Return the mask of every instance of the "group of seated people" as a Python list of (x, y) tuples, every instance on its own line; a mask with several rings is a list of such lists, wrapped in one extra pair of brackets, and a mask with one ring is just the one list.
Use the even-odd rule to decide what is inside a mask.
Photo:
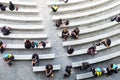
[(26, 39), (24, 42), (25, 48), (27, 49), (34, 48), (38, 48), (42, 46), (44, 49), (46, 47), (46, 43), (48, 42), (42, 41), (38, 42), (29, 40), (30, 39)]
[[(117, 70), (118, 70), (118, 66), (115, 64), (110, 64), (106, 69), (107, 73), (106, 74), (108, 76), (114, 73), (118, 73)], [(105, 74), (105, 71), (98, 67), (96, 68), (94, 68), (91, 70), (93, 74), (95, 77), (99, 77), (103, 75), (104, 74)]]
[(11, 29), (11, 28), (6, 26), (2, 26), (4, 27), (1, 29), (1, 31), (3, 34), (4, 35), (8, 35), (12, 32), (10, 31)]
[(67, 27), (68, 24), (69, 26), (69, 20), (63, 19), (58, 19), (57, 21), (56, 19), (55, 26), (58, 28), (63, 27)]
[(62, 32), (62, 37), (64, 40), (68, 40), (67, 39), (69, 35), (71, 36), (72, 39), (78, 39), (79, 35), (79, 30), (80, 32), (79, 28), (75, 28), (71, 33), (72, 34), (69, 34), (69, 32), (67, 28), (64, 28)]
[[(11, 11), (15, 10), (15, 7), (17, 12), (18, 8), (16, 7), (15, 6), (10, 0), (9, 2), (9, 10)], [(1, 11), (6, 11), (6, 7), (8, 6), (3, 5), (5, 4), (0, 3), (0, 7)]]
[[(101, 39), (97, 41), (97, 43), (92, 46), (89, 48), (88, 47), (87, 53), (91, 55), (94, 55), (98, 53), (96, 49), (96, 46), (99, 46), (103, 44), (104, 45), (108, 48), (109, 48), (111, 44), (111, 40), (108, 38), (104, 38), (106, 39)], [(68, 46), (67, 48), (67, 52), (68, 54), (72, 54), (74, 52), (74, 48), (72, 46)]]
[[(91, 65), (88, 62), (84, 62), (82, 63), (82, 66), (80, 66), (80, 70), (87, 70), (88, 68), (91, 68), (91, 70), (93, 74), (95, 77), (99, 77), (102, 76), (103, 74), (106, 74), (107, 76), (111, 75), (112, 73), (117, 73), (117, 70), (118, 70), (118, 65), (115, 64), (110, 64), (107, 68), (105, 68), (105, 70), (102, 69), (98, 67), (97, 68), (91, 68)], [(105, 70), (107, 70), (105, 71)]]

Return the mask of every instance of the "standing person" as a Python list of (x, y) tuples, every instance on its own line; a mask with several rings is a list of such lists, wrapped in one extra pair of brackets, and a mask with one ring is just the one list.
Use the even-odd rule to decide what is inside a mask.
[(39, 64), (39, 58), (38, 53), (37, 55), (36, 53), (32, 55), (32, 65), (35, 66)]
[(9, 8), (11, 11), (15, 10), (15, 6), (10, 0), (9, 2)]
[(52, 11), (55, 12), (57, 12), (58, 8), (58, 6), (57, 5), (53, 5), (52, 7)]
[(70, 77), (72, 68), (72, 66), (66, 66), (65, 72), (63, 78)]
[(118, 66), (115, 64), (111, 64), (107, 67), (106, 71), (107, 69), (107, 75), (111, 75), (114, 71), (114, 73), (118, 73), (117, 70), (118, 70)]
[(67, 51), (68, 54), (72, 54), (74, 51), (74, 50), (72, 46), (68, 46)]
[(0, 39), (0, 50), (2, 54), (4, 52), (4, 48), (3, 43)]
[(28, 39), (26, 39), (24, 43), (26, 49), (30, 49), (32, 46), (32, 44), (30, 40)]
[(45, 72), (47, 77), (53, 77), (53, 65), (52, 64), (48, 64), (47, 63)]
[(11, 54), (5, 54), (3, 58), (3, 59), (10, 67), (12, 64), (13, 59), (14, 61), (14, 56)]
[(11, 33), (10, 30), (12, 28), (4, 26), (3, 27), (1, 30), (4, 36), (5, 35), (9, 35)]
[(69, 32), (67, 28), (64, 28), (62, 32), (62, 37), (64, 40), (68, 40), (67, 39), (69, 35)]

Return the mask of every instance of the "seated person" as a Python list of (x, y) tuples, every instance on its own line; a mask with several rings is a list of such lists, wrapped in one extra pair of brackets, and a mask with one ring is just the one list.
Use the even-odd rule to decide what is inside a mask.
[(58, 6), (57, 5), (53, 5), (52, 7), (52, 11), (55, 12), (58, 10)]
[(106, 71), (107, 69), (107, 75), (110, 75), (114, 72), (115, 73), (117, 73), (118, 67), (116, 64), (111, 64), (107, 67)]
[(53, 68), (52, 64), (48, 64), (47, 63), (45, 72), (47, 77), (53, 77)]
[(92, 69), (92, 72), (95, 77), (99, 77), (102, 76), (103, 72), (101, 68), (94, 68), (96, 69)]
[(56, 20), (55, 25), (55, 26), (59, 28), (60, 27), (62, 23), (62, 19), (58, 19), (60, 20)]
[(65, 4), (66, 2), (67, 4), (68, 0), (63, 0)]
[(87, 53), (92, 55), (97, 54), (96, 47), (97, 46), (93, 46), (89, 48), (87, 52)]
[(42, 41), (40, 41), (39, 44), (40, 47), (41, 45), (44, 49), (46, 46), (46, 42)]
[(4, 48), (3, 43), (4, 42), (0, 41), (0, 50), (2, 54), (4, 52)]
[(71, 74), (72, 66), (66, 66), (65, 73), (64, 74), (64, 78), (67, 77), (69, 77)]
[(5, 35), (9, 35), (11, 33), (10, 30), (12, 28), (4, 26), (1, 30), (4, 36)]
[(112, 21), (117, 20), (115, 21), (120, 22), (120, 14), (119, 14), (114, 18), (110, 20)]
[(91, 65), (87, 62), (83, 62), (81, 67), (80, 65), (80, 70), (83, 70), (84, 68), (84, 70), (88, 69)]
[(37, 48), (38, 46), (38, 42), (32, 41), (31, 45), (32, 43), (32, 48)]
[(32, 65), (35, 66), (39, 64), (39, 58), (38, 53), (37, 55), (36, 53), (32, 55)]
[(26, 49), (30, 49), (32, 46), (32, 44), (30, 40), (28, 39), (26, 39), (24, 43), (25, 45), (25, 46)]
[(13, 59), (14, 61), (14, 56), (11, 54), (5, 54), (3, 58), (3, 59), (10, 67), (12, 64)]
[(75, 50), (71, 47), (73, 46), (68, 46), (67, 51), (68, 54), (72, 54), (74, 51)]
[(0, 4), (0, 8), (4, 6), (1, 2)]
[(79, 30), (80, 29), (76, 28), (71, 32), (71, 37), (77, 39), (78, 39), (79, 35)]
[(9, 2), (9, 8), (11, 11), (15, 10), (15, 6), (10, 0)]
[(107, 38), (106, 39), (102, 39), (100, 42), (100, 44), (104, 44), (108, 49), (111, 44), (111, 40)]
[(68, 40), (67, 39), (69, 35), (68, 29), (66, 28), (64, 28), (62, 32), (62, 37), (64, 40)]
[(1, 11), (6, 11), (6, 7), (8, 6), (5, 6), (1, 3), (0, 2), (0, 7)]
[(69, 26), (69, 20), (63, 19), (62, 18), (62, 23), (60, 27), (67, 27), (68, 24)]

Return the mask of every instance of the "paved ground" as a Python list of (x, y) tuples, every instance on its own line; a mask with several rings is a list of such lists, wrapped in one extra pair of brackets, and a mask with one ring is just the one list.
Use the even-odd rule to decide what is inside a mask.
[[(38, 6), (40, 10), (40, 16), (42, 16), (43, 20), (43, 22), (39, 24), (44, 24), (45, 26), (45, 30), (43, 31), (26, 31), (30, 33), (42, 33), (44, 32), (48, 34), (48, 39), (46, 40), (52, 44), (52, 48), (51, 49), (39, 50), (6, 50), (5, 53), (22, 54), (32, 54), (36, 52), (36, 53), (43, 54), (55, 53), (56, 54), (56, 58), (53, 60), (42, 60), (40, 61), (40, 65), (45, 65), (48, 63), (56, 64), (60, 64), (62, 67), (63, 68), (59, 71), (55, 71), (54, 73), (54, 77), (53, 79), (49, 79), (46, 77), (44, 72), (37, 73), (33, 73), (32, 70), (32, 68), (31, 61), (14, 61), (14, 65), (11, 67), (4, 63), (2, 59), (3, 54), (1, 54), (0, 59), (0, 80), (71, 80), (75, 80), (75, 75), (81, 73), (88, 72), (86, 71), (80, 71), (79, 68), (77, 68), (73, 69), (72, 75), (70, 78), (64, 79), (63, 79), (63, 75), (64, 71), (66, 65), (71, 65), (72, 62), (74, 62), (88, 59), (92, 58), (106, 55), (120, 50), (120, 45), (117, 46), (106, 50), (100, 51), (98, 55), (92, 56), (88, 55), (84, 55), (72, 57), (68, 57), (66, 56), (66, 52), (65, 48), (62, 47), (62, 41), (57, 34), (59, 31), (54, 27), (54, 23), (53, 23), (51, 18), (50, 9), (47, 5), (47, 2), (50, 0), (45, 0), (39, 1), (41, 0), (35, 0), (37, 1), (39, 5)], [(110, 64), (113, 63), (120, 63), (119, 58), (119, 57), (116, 58), (111, 60), (96, 64), (92, 65), (94, 67), (105, 67)], [(101, 78), (97, 78), (85, 79), (86, 80), (119, 80), (120, 76), (120, 71), (118, 74), (114, 74), (114, 75), (108, 77), (104, 76), (100, 77)], [(100, 31), (98, 32), (85, 35), (80, 36), (83, 38), (86, 37), (94, 36), (92, 35), (97, 35), (105, 33), (109, 31), (115, 30), (119, 28), (120, 28), (118, 24), (117, 26), (114, 27), (109, 29), (105, 29), (104, 31)], [(14, 40), (0, 39), (3, 40), (4, 42), (11, 43), (23, 43), (23, 40)], [(89, 44), (80, 45), (78, 46), (74, 46), (76, 50), (80, 49), (85, 48), (91, 45), (93, 43), (89, 43)], [(111, 41), (116, 40), (120, 38), (120, 35), (117, 35), (113, 37), (109, 37), (113, 40)], [(105, 23), (105, 21), (102, 22), (97, 24), (93, 24), (89, 25), (91, 26), (95, 25), (93, 26), (100, 24), (98, 25)], [(113, 8), (111, 12), (115, 10)], [(18, 31), (18, 33), (21, 33), (21, 31)], [(6, 22), (6, 23), (10, 23), (13, 24), (10, 22)], [(22, 32), (26, 33), (27, 32), (25, 31)], [(33, 24), (31, 23), (26, 23), (29, 24)], [(5, 22), (4, 21), (0, 21), (1, 22)], [(117, 8), (120, 7), (119, 5)], [(16, 33), (17, 31), (13, 32)], [(37, 24), (39, 25), (38, 22)], [(22, 1), (24, 0), (20, 0)], [(27, 1), (29, 0), (25, 0)], [(109, 21), (108, 19), (107, 21)], [(16, 22), (15, 24), (17, 24)]]

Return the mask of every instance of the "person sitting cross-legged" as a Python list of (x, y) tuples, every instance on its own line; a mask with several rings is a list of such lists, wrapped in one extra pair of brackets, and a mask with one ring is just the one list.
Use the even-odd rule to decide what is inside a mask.
[(48, 64), (47, 63), (45, 72), (47, 77), (53, 77), (53, 65), (52, 64)]
[(39, 65), (39, 58), (38, 53), (37, 55), (36, 53), (32, 55), (32, 65), (34, 66)]
[(80, 29), (76, 28), (71, 32), (71, 37), (75, 39), (78, 39), (79, 35), (79, 30)]
[(68, 40), (67, 39), (69, 35), (69, 32), (67, 28), (64, 28), (62, 32), (62, 37), (64, 40)]

